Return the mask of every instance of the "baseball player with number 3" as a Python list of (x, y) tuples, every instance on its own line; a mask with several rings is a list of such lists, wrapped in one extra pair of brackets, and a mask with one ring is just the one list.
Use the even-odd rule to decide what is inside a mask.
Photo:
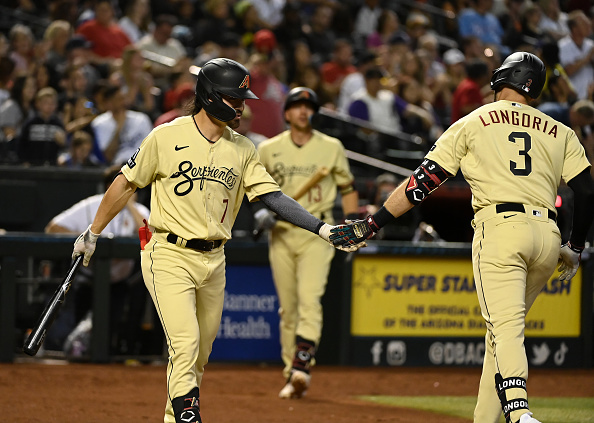
[[(324, 294), (334, 250), (331, 246), (288, 222), (274, 219), (268, 209), (260, 209), (255, 214), (255, 221), (270, 230), (269, 245), (269, 257), (279, 301), (281, 356), (285, 366), (283, 372), (286, 383), (278, 395), (282, 398), (301, 398), (310, 385), (311, 377), (310, 371), (320, 339), (323, 321), (321, 299)], [(326, 221), (333, 221), (332, 211), (339, 189), (344, 217), (353, 219), (358, 217), (358, 194), (353, 185), (354, 178), (350, 170), (343, 146), (339, 140), (312, 129), (311, 121), (319, 106), (316, 93), (307, 87), (295, 87), (288, 93), (284, 107), (284, 117), (289, 126), (288, 130), (258, 145), (261, 161), (286, 194), (296, 199), (311, 213)], [(302, 196), (300, 187), (310, 188)]]
[[(231, 230), (245, 194), (252, 201), (258, 199), (284, 219), (329, 241), (331, 226), (306, 211), (299, 203), (282, 193), (278, 185), (265, 169), (252, 142), (231, 129), (239, 125), (246, 98), (257, 98), (250, 89), (250, 75), (244, 66), (232, 60), (217, 58), (206, 63), (197, 75), (196, 92), (192, 113), (156, 128), (145, 138), (138, 150), (123, 167), (106, 193), (91, 225), (75, 242), (73, 257), (83, 254), (86, 267), (94, 251), (99, 234), (122, 209), (136, 189), (151, 184), (151, 210), (149, 221), (154, 233), (141, 252), (141, 261), (144, 280), (160, 318), (168, 345), (169, 355), (167, 370), (167, 399), (164, 423), (200, 422), (199, 391), (205, 367), (220, 324), (224, 300), (225, 276), (224, 244), (231, 236)], [(349, 251), (356, 250), (357, 246), (338, 247)]]
[[(394, 191), (379, 211), (363, 220), (351, 223), (346, 230), (339, 228), (332, 232), (331, 239), (338, 245), (354, 245), (370, 237), (388, 222), (419, 204), (434, 190), (461, 169), (470, 186), (473, 196), (472, 204), (475, 214), (473, 221), (474, 235), (472, 250), (474, 278), (482, 314), (487, 327), (484, 363), (474, 415), (474, 423), (497, 423), (502, 412), (507, 423), (539, 423), (529, 410), (526, 386), (528, 364), (524, 346), (525, 316), (560, 262), (560, 280), (570, 280), (577, 272), (587, 233), (594, 216), (594, 184), (589, 172), (591, 165), (574, 131), (529, 105), (529, 101), (539, 96), (545, 82), (546, 71), (542, 61), (532, 53), (516, 52), (509, 56), (492, 75), (491, 87), (495, 92), (494, 102), (481, 107), (456, 122), (442, 135), (410, 178)], [(561, 177), (574, 192), (573, 226), (569, 241), (562, 245), (560, 232), (556, 224), (555, 201)]]

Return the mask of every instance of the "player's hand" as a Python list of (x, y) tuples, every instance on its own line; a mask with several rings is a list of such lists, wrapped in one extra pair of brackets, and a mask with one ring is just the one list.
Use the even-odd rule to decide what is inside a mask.
[(91, 224), (77, 239), (76, 239), (74, 243), (74, 247), (72, 255), (73, 261), (78, 255), (84, 254), (83, 264), (86, 268), (89, 263), (91, 257), (95, 251), (97, 239), (99, 238), (100, 234), (96, 234), (91, 231)]
[(561, 246), (560, 252), (560, 256), (561, 264), (558, 269), (561, 274), (558, 280), (568, 280), (572, 279), (575, 275), (578, 269), (581, 259), (581, 253), (583, 250), (583, 248), (575, 247), (569, 242)]
[(363, 220), (353, 220), (355, 221), (347, 220), (345, 221), (346, 225), (341, 225), (333, 228), (329, 237), (331, 242), (335, 245), (339, 245), (345, 247), (351, 245), (351, 246), (359, 244), (372, 236), (377, 232), (375, 223), (371, 215)]
[(264, 208), (257, 211), (254, 215), (255, 229), (258, 231), (270, 230), (276, 225), (277, 221), (275, 217), (275, 214), (268, 209)]
[[(333, 226), (328, 224), (324, 224), (319, 231), (319, 236), (339, 250), (347, 252), (352, 252), (356, 251), (360, 248), (366, 247), (368, 245), (364, 241), (356, 243), (350, 244), (345, 244), (334, 242), (331, 240), (333, 232), (344, 230), (348, 225), (339, 225)], [(351, 222), (347, 220), (346, 222)]]

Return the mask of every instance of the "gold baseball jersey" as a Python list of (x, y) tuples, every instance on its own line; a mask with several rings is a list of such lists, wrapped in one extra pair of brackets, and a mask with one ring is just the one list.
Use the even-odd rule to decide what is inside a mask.
[(503, 100), (482, 106), (451, 125), (435, 144), (426, 157), (438, 163), (445, 170), (454, 176), (460, 168), (471, 187), (473, 196), (472, 205), (475, 212), (491, 204), (510, 203), (528, 204), (555, 210), (555, 200), (561, 177), (567, 182), (590, 166), (583, 147), (573, 130), (531, 106)]
[(213, 144), (200, 134), (191, 116), (186, 116), (156, 127), (143, 141), (139, 149), (122, 168), (122, 172), (129, 182), (141, 188), (153, 182), (151, 189), (151, 209), (149, 224), (155, 228), (175, 234), (186, 239), (200, 238), (209, 240), (230, 239), (232, 227), (241, 205), (245, 193), (251, 202), (259, 195), (280, 190), (278, 185), (260, 162), (257, 151), (250, 140), (227, 127), (222, 137)]
[(342, 143), (337, 139), (314, 130), (311, 139), (304, 145), (300, 147), (293, 143), (289, 129), (276, 136), (259, 144), (258, 149), (262, 163), (279, 185), (284, 193), (291, 197), (315, 174), (317, 170), (325, 166), (330, 170), (330, 174), (323, 179), (297, 201), (312, 214), (319, 218), (324, 214), (326, 219), (330, 216), (337, 194), (337, 186), (346, 186), (352, 183), (354, 178), (350, 170)]

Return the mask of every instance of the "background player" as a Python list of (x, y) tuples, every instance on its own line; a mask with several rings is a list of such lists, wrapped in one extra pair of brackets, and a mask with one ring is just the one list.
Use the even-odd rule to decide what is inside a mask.
[[(559, 258), (561, 262), (559, 280), (571, 279), (577, 271), (587, 232), (594, 216), (594, 184), (589, 173), (590, 164), (574, 131), (527, 104), (539, 96), (545, 81), (545, 67), (539, 58), (530, 53), (518, 52), (509, 56), (493, 74), (490, 87), (495, 91), (495, 102), (481, 107), (453, 124), (440, 138), (411, 177), (394, 191), (378, 212), (331, 235), (335, 242), (349, 244), (364, 240), (391, 220), (417, 205), (442, 183), (461, 169), (472, 190), (474, 211), (473, 268), (479, 302), (487, 328), (485, 355), (474, 419), (476, 423), (497, 423), (502, 409), (507, 422), (538, 423), (529, 410), (526, 387), (528, 364), (524, 347), (525, 316), (553, 272)], [(555, 222), (555, 197), (562, 177), (574, 192), (573, 227), (569, 241), (562, 246), (560, 232)]]
[(83, 265), (87, 266), (100, 233), (125, 205), (136, 189), (152, 184), (150, 224), (154, 229), (153, 236), (140, 255), (143, 276), (162, 323), (169, 350), (167, 374), (167, 401), (164, 423), (201, 422), (199, 410), (199, 390), (204, 370), (219, 326), (224, 302), (225, 268), (224, 244), (231, 236), (231, 230), (245, 193), (251, 201), (259, 198), (270, 208), (287, 220), (321, 236), (328, 241), (331, 227), (309, 213), (295, 201), (280, 192), (278, 185), (261, 164), (254, 146), (248, 139), (230, 129), (238, 127), (246, 98), (257, 98), (249, 88), (250, 75), (244, 66), (232, 60), (218, 58), (207, 62), (197, 76), (196, 95), (191, 116), (184, 116), (152, 130), (135, 154), (127, 162), (106, 193), (91, 225), (75, 241), (73, 257), (84, 253)]
[[(268, 209), (260, 209), (255, 214), (255, 220), (260, 228), (271, 229), (269, 240), (269, 256), (275, 285), (279, 300), (281, 354), (284, 365), (283, 376), (288, 380), (278, 395), (282, 398), (300, 398), (309, 386), (311, 377), (310, 370), (321, 335), (323, 319), (321, 300), (324, 293), (331, 262), (334, 255), (334, 248), (310, 233), (304, 232), (289, 222), (276, 220)], [(353, 177), (341, 142), (312, 128), (312, 117), (319, 109), (318, 97), (312, 89), (297, 86), (289, 92), (284, 105), (284, 117), (290, 128), (269, 140), (261, 142), (258, 147), (262, 163), (278, 183), (285, 194), (292, 196), (321, 168), (326, 167), (331, 171), (298, 200), (309, 212), (327, 222), (333, 222), (332, 210), (337, 196), (337, 186), (341, 193), (343, 213), (350, 219), (358, 218), (358, 195), (353, 186)]]

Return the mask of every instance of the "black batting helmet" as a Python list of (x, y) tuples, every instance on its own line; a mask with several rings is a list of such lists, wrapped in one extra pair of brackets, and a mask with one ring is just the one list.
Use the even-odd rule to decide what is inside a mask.
[(544, 64), (538, 57), (533, 54), (525, 52), (516, 52), (507, 57), (501, 66), (494, 71), (490, 84), (492, 90), (496, 91), (503, 86), (508, 86), (534, 99), (538, 98), (544, 86), (546, 79), (546, 69)]
[(294, 87), (288, 94), (285, 101), (284, 108), (285, 111), (293, 104), (297, 102), (306, 102), (310, 104), (313, 108), (316, 114), (319, 109), (319, 105), (317, 95), (312, 89), (304, 87)]
[(196, 86), (196, 98), (199, 103), (207, 113), (224, 122), (232, 121), (236, 115), (236, 111), (224, 103), (220, 95), (221, 94), (227, 95), (235, 98), (248, 99), (259, 99), (250, 89), (250, 75), (248, 70), (244, 66), (237, 62), (226, 58), (216, 58), (207, 62), (198, 72)]

